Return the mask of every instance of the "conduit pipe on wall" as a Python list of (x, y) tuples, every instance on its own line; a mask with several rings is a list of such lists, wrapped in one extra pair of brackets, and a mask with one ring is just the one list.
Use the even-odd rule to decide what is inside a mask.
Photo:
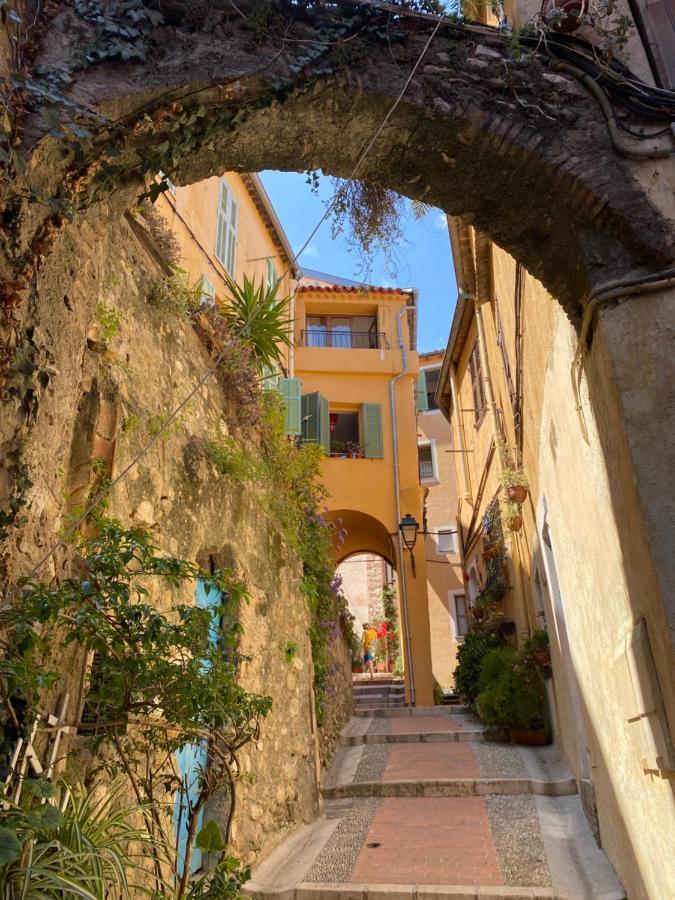
[(462, 468), (463, 492), (463, 498), (472, 508), (473, 505), (464, 438), (463, 422), (461, 410), (459, 403), (459, 395), (456, 380), (456, 367), (454, 363), (450, 363), (449, 376), (452, 401), (455, 412), (455, 424), (456, 440), (461, 460)]
[(675, 269), (671, 268), (640, 279), (611, 282), (601, 287), (593, 293), (585, 309), (576, 350), (571, 366), (571, 377), (576, 411), (578, 416), (583, 439), (588, 445), (589, 441), (588, 431), (581, 401), (580, 389), (583, 366), (583, 360), (588, 334), (594, 316), (598, 309), (606, 303), (628, 296), (651, 292), (675, 286)]
[(408, 358), (407, 349), (403, 338), (402, 317), (406, 314), (408, 309), (406, 304), (399, 312), (396, 320), (397, 336), (402, 358), (402, 370), (390, 380), (390, 394), (393, 452), (395, 497), (397, 524), (398, 547), (400, 564), (400, 583), (401, 601), (408, 667), (411, 705), (415, 706), (415, 687), (411, 640), (409, 622), (403, 539), (398, 525), (402, 517), (400, 498), (400, 488), (395, 389), (396, 383), (408, 373)]

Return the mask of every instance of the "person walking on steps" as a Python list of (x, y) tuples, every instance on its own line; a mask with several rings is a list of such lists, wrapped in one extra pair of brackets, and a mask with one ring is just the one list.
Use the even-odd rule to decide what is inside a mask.
[(363, 626), (363, 642), (364, 662), (366, 670), (370, 673), (371, 680), (374, 679), (374, 645), (377, 638), (377, 632), (366, 621)]

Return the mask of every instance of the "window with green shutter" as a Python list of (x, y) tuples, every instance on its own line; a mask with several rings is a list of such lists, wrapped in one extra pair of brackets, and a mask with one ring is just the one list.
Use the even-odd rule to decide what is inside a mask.
[(420, 370), (418, 377), (416, 392), (416, 409), (420, 412), (428, 410), (427, 387), (426, 384), (426, 374), (425, 370)]
[(277, 384), (277, 388), (283, 400), (285, 411), (284, 432), (289, 435), (299, 435), (303, 433), (302, 418), (301, 389), (301, 381), (297, 378), (279, 378)]
[(361, 409), (362, 440), (364, 447), (364, 454), (366, 458), (383, 458), (383, 445), (382, 426), (381, 405), (376, 403), (363, 403)]
[(224, 177), (221, 177), (220, 182), (216, 229), (215, 254), (217, 258), (231, 277), (235, 278), (235, 260), (238, 224), (238, 205)]
[(263, 390), (269, 391), (270, 390), (278, 390), (279, 375), (275, 368), (266, 364), (264, 364), (262, 368), (262, 384)]
[(326, 454), (330, 454), (330, 428), (329, 405), (327, 399), (318, 392), (302, 395), (302, 436), (308, 442), (321, 444)]

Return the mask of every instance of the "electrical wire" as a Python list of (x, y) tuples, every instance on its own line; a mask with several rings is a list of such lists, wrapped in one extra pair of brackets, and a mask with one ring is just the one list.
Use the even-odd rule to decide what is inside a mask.
[[(181, 412), (209, 378), (214, 373), (227, 352), (244, 332), (252, 325), (262, 308), (262, 303), (223, 347), (209, 367), (204, 372), (197, 383), (173, 411), (152, 438), (124, 468), (86, 507), (84, 511), (34, 565), (25, 577), (30, 580), (58, 549), (66, 545), (68, 540), (120, 482), (145, 456), (177, 418)], [(443, 23), (445, 17), (440, 17), (411, 70), (403, 86), (369, 141), (359, 155), (348, 180), (354, 180), (360, 171), (364, 161), (401, 101), (431, 44)], [(330, 203), (298, 252), (294, 253), (280, 280), (290, 272), (332, 210), (338, 197), (337, 190)]]

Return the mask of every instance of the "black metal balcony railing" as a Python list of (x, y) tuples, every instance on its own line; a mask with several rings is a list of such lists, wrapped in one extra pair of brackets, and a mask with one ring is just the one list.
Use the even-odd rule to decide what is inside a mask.
[(435, 477), (433, 462), (429, 460), (419, 459), (419, 476), (421, 480), (426, 479), (430, 479)]
[(301, 346), (312, 347), (351, 349), (390, 349), (385, 333), (371, 332), (358, 332), (354, 331), (346, 332), (332, 332), (317, 328), (302, 330), (301, 337)]

